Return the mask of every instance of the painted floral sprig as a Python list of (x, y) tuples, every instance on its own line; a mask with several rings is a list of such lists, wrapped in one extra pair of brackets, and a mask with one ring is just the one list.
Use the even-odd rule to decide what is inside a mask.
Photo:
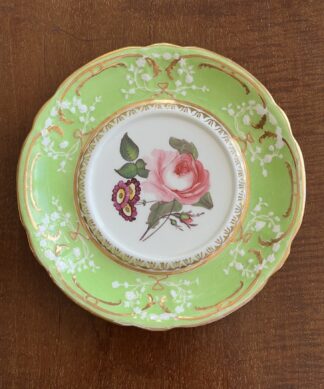
[[(147, 228), (140, 238), (141, 241), (145, 241), (155, 234), (167, 223), (178, 230), (183, 231), (183, 227), (191, 228), (197, 226), (195, 219), (202, 216), (205, 212), (195, 213), (191, 210), (182, 209), (186, 206), (201, 207), (209, 210), (213, 208), (213, 201), (209, 191), (210, 185), (209, 173), (198, 159), (198, 151), (195, 145), (187, 140), (170, 137), (168, 142), (173, 150), (154, 149), (149, 156), (143, 159), (139, 157), (139, 148), (126, 132), (120, 142), (120, 154), (126, 162), (119, 168), (114, 171), (128, 181), (119, 181), (114, 187), (112, 193), (112, 200), (115, 208), (124, 219), (131, 222), (135, 220), (138, 213), (136, 206), (140, 205), (145, 206), (149, 203), (151, 204), (147, 221)], [(155, 195), (155, 200), (151, 201), (141, 200), (141, 191)]]

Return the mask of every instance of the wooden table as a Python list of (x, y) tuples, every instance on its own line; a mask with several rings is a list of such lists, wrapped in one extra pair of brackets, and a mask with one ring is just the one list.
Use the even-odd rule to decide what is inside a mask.
[[(322, 0), (254, 1), (158, 0), (154, 1), (20, 0), (0, 0), (0, 130), (1, 138), (0, 191), (1, 211), (0, 235), (1, 255), (0, 290), (0, 388), (290, 388), (324, 388), (324, 221), (324, 89), (323, 74), (324, 52), (324, 4)], [(144, 45), (162, 41), (185, 45), (201, 46), (229, 57), (245, 67), (266, 85), (290, 119), (294, 133), (304, 153), (307, 175), (307, 204), (303, 225), (294, 242), (289, 259), (284, 267), (252, 302), (220, 322), (198, 328), (157, 333), (152, 333), (134, 328), (122, 328), (92, 316), (69, 300), (54, 285), (30, 252), (25, 233), (19, 222), (15, 193), (16, 165), (22, 143), (31, 126), (33, 118), (39, 108), (54, 92), (59, 83), (78, 67), (105, 52), (129, 45)]]

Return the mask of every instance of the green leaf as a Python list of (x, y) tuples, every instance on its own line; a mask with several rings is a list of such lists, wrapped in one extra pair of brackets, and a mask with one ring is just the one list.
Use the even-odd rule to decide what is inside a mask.
[(115, 169), (116, 172), (123, 177), (128, 179), (131, 178), (135, 177), (137, 173), (137, 169), (135, 164), (133, 163), (126, 163), (119, 169)]
[(139, 149), (138, 147), (129, 137), (127, 133), (125, 133), (121, 141), (120, 146), (120, 153), (123, 158), (128, 161), (133, 161), (137, 158), (139, 153)]
[(161, 218), (168, 215), (173, 212), (179, 212), (182, 208), (182, 206), (178, 201), (174, 200), (175, 201), (167, 202), (157, 202), (152, 205), (150, 209), (150, 213), (147, 222), (149, 228), (154, 228), (158, 225)]
[(193, 206), (199, 206), (208, 209), (212, 209), (213, 207), (213, 203), (212, 198), (210, 192), (207, 192), (207, 193), (203, 195), (197, 203), (193, 204)]
[(143, 159), (139, 159), (136, 161), (136, 165), (138, 169), (142, 169), (145, 168), (146, 164), (144, 160)]
[(140, 177), (145, 178), (147, 178), (149, 174), (149, 170), (148, 170), (144, 168), (145, 169), (137, 169), (137, 173)]
[(179, 151), (180, 154), (191, 154), (195, 160), (196, 159), (198, 158), (198, 152), (194, 144), (183, 139), (173, 138), (175, 137), (170, 137), (169, 142), (170, 146)]
[(139, 159), (136, 161), (137, 173), (138, 175), (143, 178), (147, 178), (149, 173), (149, 172), (150, 171), (145, 168), (146, 164), (144, 160), (143, 159)]

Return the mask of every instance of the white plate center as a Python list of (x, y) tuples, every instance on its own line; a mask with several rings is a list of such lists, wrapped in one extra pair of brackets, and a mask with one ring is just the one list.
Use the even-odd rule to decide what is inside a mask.
[(85, 179), (79, 181), (79, 191), (84, 190), (84, 196), (80, 196), (81, 208), (85, 215), (92, 233), (99, 242), (123, 260), (143, 262), (145, 267), (152, 268), (157, 264), (173, 268), (178, 266), (179, 262), (189, 259), (189, 264), (206, 256), (223, 245), (240, 218), (245, 200), (245, 172), (241, 155), (227, 130), (211, 116), (197, 109), (180, 105), (159, 105), (153, 104), (145, 109), (141, 106), (128, 112), (107, 125), (97, 134), (90, 144), (81, 165)]

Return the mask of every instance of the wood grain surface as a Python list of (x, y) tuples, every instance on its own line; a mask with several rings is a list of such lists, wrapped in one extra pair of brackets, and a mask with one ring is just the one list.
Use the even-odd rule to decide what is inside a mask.
[[(324, 52), (324, 2), (320, 0), (271, 1), (143, 0), (126, 1), (52, 0), (0, 0), (0, 199), (1, 203), (0, 222), (0, 387), (5, 388), (285, 388), (324, 388), (324, 221), (324, 85), (323, 74)], [(286, 111), (305, 158), (307, 178), (307, 205), (303, 224), (293, 244), (290, 256), (284, 267), (252, 302), (223, 320), (203, 327), (152, 333), (134, 328), (122, 328), (92, 316), (69, 300), (54, 285), (29, 250), (26, 235), (19, 221), (16, 200), (16, 166), (21, 146), (31, 126), (33, 118), (40, 107), (54, 92), (59, 83), (80, 66), (105, 52), (129, 45), (145, 45), (157, 42), (201, 46), (233, 59), (254, 74), (271, 92), (280, 106)]]

